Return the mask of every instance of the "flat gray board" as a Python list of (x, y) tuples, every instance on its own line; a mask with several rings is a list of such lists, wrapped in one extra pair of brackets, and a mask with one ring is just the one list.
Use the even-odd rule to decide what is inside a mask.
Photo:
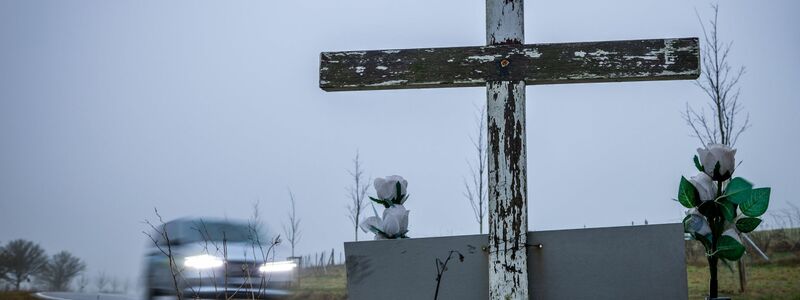
[[(528, 232), (528, 245), (542, 244), (542, 248), (528, 246), (530, 290), (533, 299), (688, 299), (683, 228), (681, 224), (654, 225)], [(488, 299), (488, 256), (483, 249), (488, 245), (487, 235), (468, 235), (461, 236), (356, 242), (345, 243), (348, 299), (433, 299), (436, 286), (435, 258), (444, 260), (452, 249), (464, 254), (464, 261), (460, 263), (457, 257), (451, 259), (443, 276), (438, 299)]]

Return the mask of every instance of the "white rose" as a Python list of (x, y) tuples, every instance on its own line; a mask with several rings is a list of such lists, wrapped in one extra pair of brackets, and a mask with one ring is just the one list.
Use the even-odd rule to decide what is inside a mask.
[[(393, 175), (382, 178), (376, 178), (374, 181), (374, 187), (376, 191), (378, 199), (394, 201), (401, 204), (403, 199), (395, 199), (399, 196), (401, 197), (407, 194), (407, 188), (408, 182), (402, 177), (397, 175)], [(397, 195), (397, 191), (396, 186), (397, 183), (400, 183), (401, 189), (401, 195)]]
[(405, 209), (402, 205), (396, 204), (385, 209), (383, 213), (383, 218), (375, 216), (367, 218), (360, 223), (359, 227), (365, 232), (374, 232), (376, 240), (383, 239), (393, 239), (402, 237), (408, 230), (408, 219), (409, 211)]
[(705, 201), (714, 200), (716, 197), (717, 188), (714, 183), (711, 177), (706, 174), (701, 172), (694, 176), (690, 177), (688, 181), (693, 185), (698, 192), (701, 201)]
[(701, 236), (705, 236), (711, 233), (711, 229), (709, 224), (705, 217), (698, 212), (697, 209), (692, 209), (687, 212), (687, 215), (690, 215), (690, 218), (686, 221), (685, 226), (687, 232), (696, 234)]
[(382, 223), (383, 227), (382, 231), (390, 238), (395, 238), (399, 237), (407, 232), (409, 211), (405, 209), (403, 205), (397, 204), (385, 209), (383, 213), (383, 221)]
[[(697, 150), (699, 159), (703, 168), (703, 171), (717, 181), (726, 180), (731, 177), (735, 167), (735, 159), (736, 149), (733, 149), (728, 146), (720, 144), (708, 144), (706, 148), (698, 148)], [(714, 171), (717, 164), (719, 164), (719, 169), (716, 175)]]

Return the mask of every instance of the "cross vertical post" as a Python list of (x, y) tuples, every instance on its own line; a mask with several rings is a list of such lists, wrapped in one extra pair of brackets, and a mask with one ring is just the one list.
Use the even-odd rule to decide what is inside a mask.
[[(527, 237), (527, 174), (525, 122), (525, 82), (518, 80), (510, 81), (487, 81), (488, 168), (489, 256), (489, 299), (525, 299), (529, 297), (526, 247)], [(524, 17), (523, 0), (486, 0), (486, 37), (487, 45), (520, 45), (524, 43)], [(514, 68), (514, 62), (503, 58), (499, 63), (501, 70)]]

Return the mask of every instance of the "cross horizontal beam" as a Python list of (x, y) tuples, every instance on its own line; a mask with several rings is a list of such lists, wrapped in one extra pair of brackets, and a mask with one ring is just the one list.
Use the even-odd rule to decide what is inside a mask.
[(486, 81), (525, 81), (526, 85), (601, 82), (659, 80), (696, 79), (700, 73), (698, 38), (681, 38), (677, 39), (660, 39), (517, 45), (363, 51), (331, 52), (321, 52), (320, 77), (320, 88), (326, 91), (368, 90), (389, 89), (461, 87), (486, 86)]

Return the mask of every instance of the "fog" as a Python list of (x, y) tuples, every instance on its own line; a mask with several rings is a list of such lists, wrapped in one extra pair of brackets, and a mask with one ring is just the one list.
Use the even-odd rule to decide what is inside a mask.
[[(303, 236), (296, 251), (306, 254), (333, 248), (340, 252), (343, 242), (353, 240), (352, 225), (346, 216), (348, 172), (356, 151), (360, 152), (368, 177), (400, 174), (409, 180), (410, 237), (474, 234), (479, 231), (468, 202), (462, 195), (474, 127), (475, 106), (485, 105), (485, 88), (473, 88), (325, 93), (317, 87), (320, 51), (484, 45), (484, 1), (386, 1), (364, 0), (322, 1), (10, 1), (0, 3), (0, 244), (19, 237), (40, 243), (50, 254), (64, 249), (86, 260), (90, 277), (101, 271), (136, 282), (147, 241), (145, 219), (155, 220), (154, 207), (168, 220), (184, 216), (248, 219), (258, 201), (262, 218), (273, 234), (280, 233), (289, 208), (288, 188), (295, 192)], [(684, 211), (675, 199), (680, 175), (693, 175), (692, 156), (699, 145), (680, 115), (688, 104), (701, 109), (709, 100), (692, 81), (528, 86), (527, 90), (529, 225), (531, 230), (615, 226), (635, 224), (680, 222)], [(760, 186), (772, 186), (771, 212), (786, 209), (790, 202), (798, 204), (794, 169), (800, 166), (800, 103), (793, 88), (800, 80), (798, 1), (723, 1), (718, 28), (724, 40), (734, 40), (731, 62), (748, 68), (740, 84), (744, 109), (753, 125), (737, 143), (740, 174)], [(697, 14), (706, 21), (712, 12), (704, 1), (526, 1), (526, 43), (586, 41), (703, 36)], [(279, 248), (278, 256), (288, 256), (288, 247)]]

